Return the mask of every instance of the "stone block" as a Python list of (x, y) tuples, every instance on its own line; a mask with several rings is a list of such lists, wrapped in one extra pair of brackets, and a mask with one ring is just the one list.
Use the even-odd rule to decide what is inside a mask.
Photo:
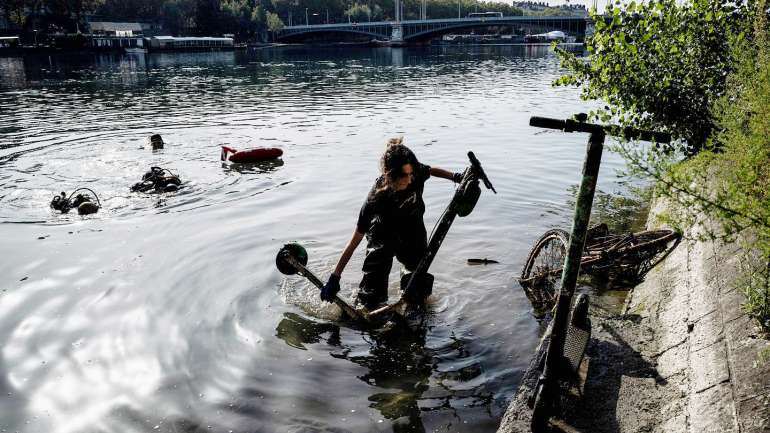
[(692, 329), (689, 340), (691, 351), (695, 352), (722, 340), (724, 335), (721, 317), (718, 311), (714, 309), (711, 313), (701, 317), (697, 322), (693, 323)]
[(738, 423), (741, 433), (770, 433), (770, 394), (760, 395), (746, 400), (740, 401), (737, 405)]
[(727, 359), (727, 353), (725, 345), (722, 341), (697, 351), (691, 351), (690, 356), (690, 364), (691, 392), (697, 393), (721, 383), (729, 380), (730, 376)]
[(740, 290), (734, 289), (727, 292), (722, 292), (719, 297), (721, 310), (722, 314), (722, 318), (725, 323), (732, 321), (740, 317), (745, 315), (741, 308), (746, 299), (744, 293)]
[(679, 285), (672, 293), (668, 301), (661, 304), (660, 311), (658, 316), (659, 342), (659, 350), (664, 350), (679, 344), (684, 340), (688, 338), (688, 297), (685, 288)]
[(665, 419), (664, 421), (653, 430), (653, 433), (689, 433), (687, 429), (687, 416), (681, 412), (679, 415)]
[(723, 383), (700, 392), (695, 392), (691, 394), (688, 408), (688, 412), (690, 424), (690, 431), (694, 433), (725, 433), (738, 432), (736, 420), (734, 416), (735, 411), (732, 399), (732, 391), (729, 383)]
[(757, 331), (755, 323), (751, 318), (746, 315), (741, 315), (731, 321), (725, 323), (725, 339), (731, 352), (737, 352), (743, 350), (743, 346), (752, 345), (756, 339)]
[(668, 349), (657, 357), (657, 370), (661, 377), (668, 378), (687, 370), (689, 366), (689, 346), (687, 342)]
[(763, 362), (759, 357), (760, 352), (768, 347), (770, 342), (756, 338), (747, 338), (746, 342), (742, 343), (739, 350), (735, 350), (731, 352), (732, 381), (736, 400), (740, 401), (744, 399), (758, 395), (770, 395), (770, 362)]

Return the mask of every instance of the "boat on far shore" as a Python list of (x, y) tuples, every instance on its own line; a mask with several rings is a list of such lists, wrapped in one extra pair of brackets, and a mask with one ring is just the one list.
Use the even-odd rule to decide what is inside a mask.
[(403, 41), (379, 40), (381, 39), (372, 39), (368, 44), (369, 46), (378, 47), (403, 47), (407, 44)]
[(574, 43), (576, 42), (576, 38), (573, 36), (567, 36), (564, 32), (556, 30), (550, 32), (539, 34), (529, 34), (524, 37), (526, 43), (549, 43), (553, 42)]

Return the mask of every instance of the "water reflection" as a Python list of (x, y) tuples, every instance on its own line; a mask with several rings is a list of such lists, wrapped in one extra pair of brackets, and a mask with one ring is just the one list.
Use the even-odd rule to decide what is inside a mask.
[[(530, 114), (557, 116), (586, 110), (574, 89), (552, 87), (549, 82), (561, 72), (548, 47), (445, 47), (390, 49), (332, 49), (288, 47), (284, 49), (223, 53), (50, 56), (0, 62), (0, 248), (0, 387), (14, 394), (0, 405), (0, 429), (29, 431), (24, 422), (39, 417), (38, 431), (65, 433), (72, 431), (186, 431), (494, 431), (541, 331), (522, 292), (510, 290), (534, 237), (569, 218), (565, 189), (578, 178), (586, 139), (565, 134), (538, 134), (527, 125)], [(314, 311), (302, 308), (317, 297), (317, 289), (297, 290), (302, 299), (281, 296), (285, 281), (273, 266), (276, 250), (293, 239), (312, 246), (314, 269), (330, 270), (349, 236), (362, 199), (371, 185), (386, 138), (402, 133), (420, 158), (448, 169), (462, 169), (469, 149), (479, 156), (500, 194), (480, 201), (471, 217), (456, 223), (432, 269), (436, 277), (434, 314), (422, 332), (393, 338), (308, 317)], [(53, 194), (83, 185), (97, 191), (104, 208), (90, 219), (52, 214), (48, 206)], [(186, 183), (181, 191), (156, 197), (128, 191), (149, 166), (171, 167)], [(251, 148), (268, 144), (285, 151), (282, 161), (245, 167), (221, 164), (220, 145)], [(426, 224), (432, 226), (454, 189), (444, 182), (426, 183)], [(363, 250), (357, 250), (344, 277), (347, 291), (358, 281)], [(468, 267), (465, 260), (481, 253), (502, 263), (494, 267)], [(167, 142), (162, 153), (139, 148), (155, 132)], [(609, 155), (602, 166), (611, 173), (613, 161)]]
[[(424, 433), (423, 412), (445, 411), (451, 414), (451, 418), (462, 421), (462, 415), (455, 409), (460, 402), (464, 408), (475, 407), (485, 408), (491, 414), (493, 394), (485, 391), (483, 386), (474, 386), (474, 382), (485, 374), (480, 362), (474, 362), (475, 356), (467, 350), (462, 339), (452, 336), (449, 342), (439, 348), (426, 348), (426, 336), (430, 330), (429, 326), (410, 327), (402, 324), (384, 331), (360, 331), (366, 350), (342, 343), (338, 324), (313, 321), (293, 313), (286, 313), (276, 328), (276, 336), (290, 346), (298, 349), (307, 350), (307, 345), (322, 343), (337, 348), (330, 353), (333, 358), (346, 360), (365, 368), (365, 372), (356, 377), (377, 391), (368, 396), (369, 407), (377, 410), (386, 419), (391, 420), (393, 431), (397, 433)], [(445, 370), (440, 367), (441, 360), (450, 357), (457, 359), (459, 365)], [(397, 390), (385, 392), (380, 390)]]
[[(202, 78), (200, 74), (212, 70), (234, 77), (240, 75), (239, 69), (256, 67), (272, 75), (285, 73), (291, 82), (301, 81), (309, 84), (329, 78), (324, 72), (335, 71), (334, 76), (372, 76), (372, 68), (386, 67), (400, 69), (443, 64), (449, 61), (458, 63), (445, 73), (457, 74), (469, 70), (473, 65), (485, 59), (495, 58), (503, 60), (511, 56), (530, 58), (541, 58), (550, 56), (550, 47), (542, 45), (513, 45), (505, 46), (486, 45), (471, 47), (442, 46), (429, 48), (400, 48), (322, 47), (291, 46), (280, 49), (265, 49), (230, 52), (154, 53), (139, 55), (127, 55), (115, 53), (77, 53), (71, 54), (27, 55), (23, 57), (0, 58), (0, 88), (20, 88), (53, 80), (73, 81), (64, 84), (81, 88), (102, 87), (106, 84), (125, 86), (142, 86), (153, 87), (168, 80), (164, 73), (170, 69), (183, 72), (192, 78)], [(263, 82), (259, 74), (249, 77), (255, 83)], [(580, 52), (583, 48), (567, 45), (566, 50)], [(391, 75), (391, 80), (399, 80), (399, 75)], [(327, 58), (326, 62), (318, 61), (319, 57)], [(308, 77), (314, 77), (311, 81), (302, 81)]]
[(222, 166), (224, 173), (230, 173), (234, 172), (242, 174), (264, 174), (273, 172), (284, 165), (284, 161), (281, 158), (277, 159), (252, 163), (229, 163), (223, 162)]

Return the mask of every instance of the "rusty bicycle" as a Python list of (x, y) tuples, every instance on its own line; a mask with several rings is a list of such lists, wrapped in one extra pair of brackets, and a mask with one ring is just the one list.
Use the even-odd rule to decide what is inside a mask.
[[(586, 236), (586, 242), (580, 262), (580, 273), (594, 276), (612, 274), (614, 278), (621, 278), (627, 281), (638, 281), (658, 263), (664, 259), (681, 238), (679, 233), (668, 229), (640, 231), (635, 233), (617, 234), (610, 233), (606, 224), (600, 224), (589, 229)], [(518, 281), (535, 309), (536, 315), (543, 314), (554, 306), (559, 288), (569, 241), (569, 233), (561, 229), (552, 229), (545, 232), (534, 244), (530, 251)]]

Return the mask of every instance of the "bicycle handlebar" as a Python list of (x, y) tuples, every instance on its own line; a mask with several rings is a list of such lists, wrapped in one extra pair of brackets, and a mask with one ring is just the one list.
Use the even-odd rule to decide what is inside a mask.
[(614, 136), (623, 137), (627, 139), (637, 139), (645, 141), (653, 141), (657, 143), (670, 143), (671, 139), (671, 135), (667, 133), (645, 130), (628, 127), (624, 128), (616, 125), (601, 125), (582, 122), (572, 119), (563, 120), (543, 117), (534, 116), (530, 118), (529, 126), (551, 129), (555, 129), (567, 132), (582, 132), (589, 133), (602, 132)]

